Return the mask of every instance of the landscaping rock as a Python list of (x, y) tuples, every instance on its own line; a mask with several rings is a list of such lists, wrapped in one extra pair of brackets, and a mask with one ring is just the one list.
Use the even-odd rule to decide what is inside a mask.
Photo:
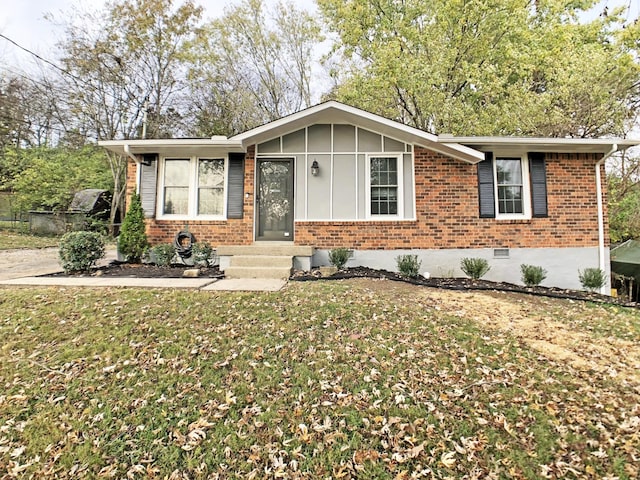
[(188, 278), (195, 278), (199, 277), (200, 273), (200, 269), (198, 268), (194, 268), (196, 269), (188, 269), (184, 270), (182, 276)]

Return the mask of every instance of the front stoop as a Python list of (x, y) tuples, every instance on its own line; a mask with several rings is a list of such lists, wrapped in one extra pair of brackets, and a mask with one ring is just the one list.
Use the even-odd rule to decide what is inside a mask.
[(310, 260), (313, 253), (313, 247), (306, 247), (268, 243), (245, 246), (221, 246), (217, 248), (217, 254), (221, 260), (221, 266), (224, 270), (227, 278), (239, 279), (243, 278), (252, 279), (288, 279), (293, 269), (296, 264), (310, 265)]

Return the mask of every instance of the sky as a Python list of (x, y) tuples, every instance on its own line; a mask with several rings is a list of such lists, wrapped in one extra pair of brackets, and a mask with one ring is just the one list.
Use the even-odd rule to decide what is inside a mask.
[[(58, 20), (64, 19), (65, 15), (79, 9), (83, 11), (100, 11), (106, 2), (102, 0), (0, 0), (0, 34), (4, 35), (24, 47), (50, 60), (55, 59), (54, 48), (56, 42), (64, 36), (64, 30), (44, 18), (47, 14)], [(35, 66), (36, 61), (31, 55), (27, 54), (0, 37), (0, 65), (28, 71)], [(241, 0), (195, 0), (196, 4), (205, 7), (204, 18), (209, 19), (219, 16), (223, 13), (225, 7), (239, 2)], [(304, 8), (311, 11), (315, 10), (315, 0), (292, 0), (298, 8)], [(266, 0), (266, 4), (274, 4), (275, 0)]]
[[(63, 37), (64, 30), (44, 18), (48, 14), (59, 20), (64, 19), (64, 15), (79, 9), (94, 11), (99, 11), (104, 4), (106, 0), (0, 0), (0, 33), (10, 38), (24, 47), (48, 59), (55, 60), (54, 46), (57, 41)], [(37, 66), (36, 59), (0, 37), (0, 64), (11, 70), (29, 71)], [(231, 4), (237, 3), (241, 0), (194, 0), (205, 9), (205, 18), (213, 18), (221, 15), (225, 7)], [(631, 5), (630, 16), (637, 19), (640, 8), (640, 0), (602, 0), (599, 6), (594, 9), (595, 16), (606, 6), (610, 9), (620, 5)], [(312, 11), (316, 9), (314, 0), (291, 0), (300, 8), (304, 8)], [(264, 0), (268, 3), (274, 4), (276, 0)]]

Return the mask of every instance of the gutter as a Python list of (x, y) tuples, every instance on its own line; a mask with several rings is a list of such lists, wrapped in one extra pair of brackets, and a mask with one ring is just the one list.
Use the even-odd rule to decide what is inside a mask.
[(136, 193), (139, 194), (140, 192), (141, 174), (140, 161), (131, 151), (129, 145), (125, 143), (123, 146), (123, 150), (126, 155), (135, 162), (137, 166), (136, 171)]
[[(618, 150), (618, 143), (613, 143), (609, 151), (605, 153), (601, 159), (596, 163), (595, 170), (596, 178), (597, 200), (598, 228), (598, 245), (599, 267), (604, 273), (611, 270), (606, 268), (605, 259), (604, 217), (603, 198), (601, 179), (601, 167), (608, 158)], [(604, 294), (608, 294), (606, 291), (607, 288), (605, 284), (601, 289), (600, 293)]]

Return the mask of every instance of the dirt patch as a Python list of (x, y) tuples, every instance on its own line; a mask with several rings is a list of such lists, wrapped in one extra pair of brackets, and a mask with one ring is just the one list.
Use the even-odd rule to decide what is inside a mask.
[[(449, 292), (428, 289), (422, 295), (425, 301), (433, 307), (472, 319), (480, 324), (485, 328), (507, 332), (550, 359), (567, 363), (577, 370), (590, 371), (597, 375), (605, 376), (640, 385), (640, 351), (635, 343), (611, 336), (598, 337), (575, 328), (570, 324), (554, 321), (554, 309), (563, 308), (563, 315), (593, 315), (594, 311), (588, 311), (586, 305), (576, 304), (571, 312), (571, 306), (563, 307), (556, 302), (523, 295), (508, 295), (492, 293), (467, 292), (454, 295)], [(531, 312), (548, 312), (542, 315)]]
[(588, 376), (608, 377), (619, 382), (640, 386), (640, 350), (635, 342), (611, 336), (598, 336), (593, 334), (588, 327), (576, 328), (574, 324), (559, 322), (557, 318), (572, 318), (576, 320), (610, 315), (610, 309), (579, 301), (569, 301), (543, 296), (496, 290), (470, 291), (455, 291), (438, 288), (431, 288), (394, 281), (382, 277), (378, 279), (358, 278), (347, 280), (357, 287), (395, 298), (406, 298), (408, 302), (419, 302), (427, 309), (446, 315), (472, 320), (485, 329), (508, 334), (550, 360), (564, 363)]

